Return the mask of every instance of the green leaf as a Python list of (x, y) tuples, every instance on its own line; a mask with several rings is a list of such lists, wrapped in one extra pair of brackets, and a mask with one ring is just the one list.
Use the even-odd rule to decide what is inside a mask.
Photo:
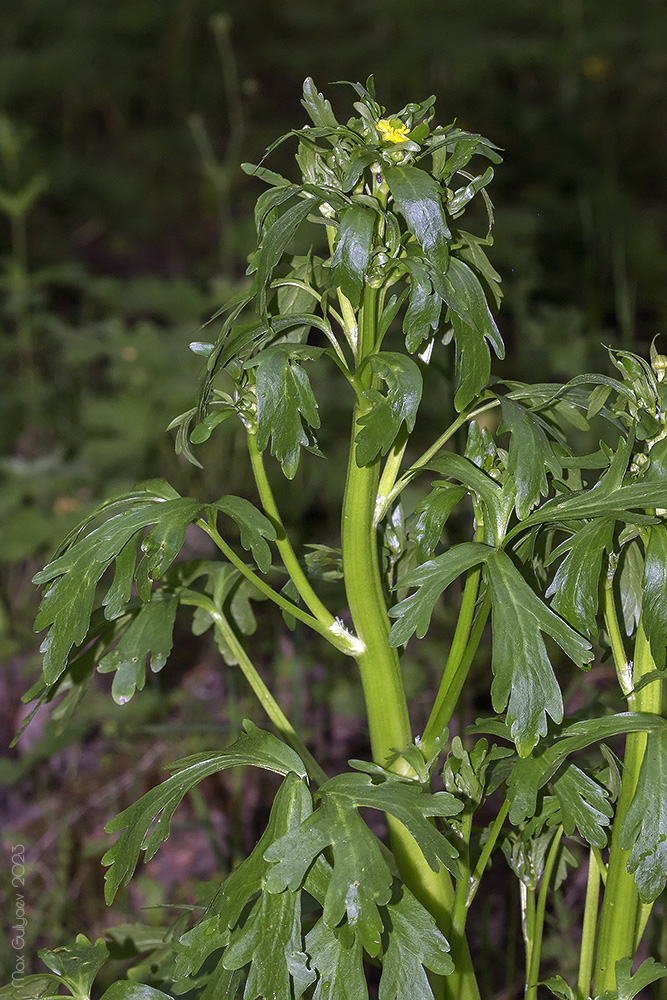
[(359, 466), (367, 465), (380, 454), (385, 455), (391, 447), (403, 423), (409, 432), (413, 430), (421, 397), (423, 382), (418, 366), (408, 357), (392, 352), (380, 352), (369, 357), (367, 363), (376, 375), (380, 376), (387, 385), (386, 396), (373, 389), (364, 392), (372, 407), (360, 417), (359, 422), (362, 426), (356, 437), (356, 461)]
[(454, 970), (454, 964), (448, 954), (449, 944), (437, 927), (434, 919), (406, 888), (402, 886), (387, 906), (388, 942), (384, 951), (381, 977), (378, 996), (379, 1000), (433, 1000), (434, 995), (426, 971), (427, 969), (439, 975), (450, 975)]
[(500, 545), (504, 536), (513, 505), (513, 499), (501, 489), (500, 485), (467, 458), (452, 452), (444, 452), (425, 467), (440, 472), (443, 476), (455, 479), (462, 483), (481, 501), (482, 508), (481, 512), (485, 529), (484, 541), (491, 545)]
[[(226, 947), (230, 939), (230, 930), (238, 925), (247, 906), (259, 892), (263, 892), (265, 879), (271, 866), (264, 858), (264, 853), (274, 841), (302, 822), (312, 811), (311, 798), (305, 782), (292, 771), (282, 783), (275, 797), (267, 825), (260, 839), (250, 854), (225, 880), (208, 907), (204, 916), (194, 927), (179, 938), (174, 974), (184, 992), (193, 985), (186, 980), (198, 972), (210, 956)], [(266, 929), (267, 940), (273, 935), (270, 924)], [(235, 965), (232, 952), (231, 965)], [(241, 962), (238, 968), (247, 963)], [(266, 952), (266, 946), (261, 951)]]
[(635, 874), (635, 880), (641, 900), (646, 903), (653, 902), (663, 890), (667, 879), (667, 727), (663, 726), (648, 734), (646, 748), (634, 796), (621, 824), (621, 849), (631, 851), (627, 866), (628, 871)]
[(104, 993), (101, 1000), (173, 1000), (169, 995), (153, 987), (139, 983), (128, 981), (115, 981)]
[(477, 543), (462, 543), (455, 546), (407, 574), (401, 581), (401, 587), (419, 587), (417, 591), (394, 606), (388, 612), (390, 617), (397, 619), (390, 630), (389, 641), (391, 646), (397, 647), (405, 644), (415, 631), (420, 639), (427, 633), (435, 604), (445, 589), (460, 575), (476, 565), (487, 560), (493, 551), (490, 547)]
[(438, 544), (445, 524), (455, 506), (467, 494), (465, 488), (441, 483), (434, 483), (431, 491), (415, 508), (415, 520), (410, 532), (417, 545), (418, 559), (422, 561), (430, 556)]
[(602, 562), (605, 552), (610, 550), (613, 542), (614, 521), (604, 518), (600, 518), (585, 524), (569, 539), (551, 554), (549, 563), (569, 548), (568, 554), (559, 566), (552, 582), (546, 592), (546, 597), (553, 596), (552, 607), (574, 627), (590, 638), (597, 630), (597, 618), (599, 603), (599, 587)]
[(548, 471), (553, 476), (558, 477), (562, 475), (562, 468), (542, 425), (537, 417), (518, 403), (506, 398), (501, 398), (502, 422), (498, 432), (509, 431), (510, 437), (507, 465), (507, 471), (511, 487), (516, 496), (515, 507), (518, 518), (522, 521), (540, 500), (542, 496), (546, 496), (549, 490)]
[(447, 270), (450, 262), (449, 247), (451, 233), (447, 225), (441, 201), (441, 189), (433, 177), (424, 171), (414, 166), (389, 167), (385, 172), (385, 179), (396, 203), (405, 217), (409, 229), (417, 239), (426, 257), (433, 266), (437, 274), (444, 274)]
[(652, 958), (645, 959), (641, 964), (634, 975), (632, 975), (633, 958), (624, 958), (616, 961), (616, 982), (618, 993), (618, 1000), (632, 1000), (647, 986), (654, 982), (667, 976), (667, 967), (658, 963)]
[(417, 261), (407, 260), (403, 262), (410, 274), (410, 294), (409, 303), (403, 321), (403, 331), (405, 338), (406, 348), (410, 354), (417, 350), (423, 342), (429, 338), (437, 327), (440, 317), (442, 300), (434, 290), (427, 269)]
[(354, 308), (358, 308), (369, 266), (376, 219), (376, 214), (361, 204), (353, 204), (341, 213), (336, 245), (331, 259), (332, 279), (350, 301)]
[(107, 620), (111, 620), (120, 615), (124, 607), (131, 599), (138, 548), (140, 539), (138, 532), (120, 551), (116, 557), (116, 563), (113, 581), (102, 603), (104, 608), (104, 615)]
[(580, 834), (588, 843), (601, 848), (606, 847), (607, 837), (604, 828), (608, 826), (613, 812), (606, 789), (591, 778), (573, 764), (568, 764), (553, 782), (553, 788), (559, 802), (564, 830), (567, 835), (571, 836), (576, 825)]
[(88, 998), (97, 973), (108, 959), (109, 951), (103, 939), (99, 937), (93, 945), (84, 934), (79, 934), (76, 938), (75, 944), (61, 947), (52, 950), (42, 949), (38, 953), (43, 962), (54, 974), (60, 978), (75, 998)]
[[(120, 555), (121, 564), (107, 597), (112, 610), (120, 610), (120, 600), (127, 593), (130, 565), (133, 560), (131, 549), (124, 551), (133, 538), (139, 539), (141, 531), (150, 524), (157, 524), (164, 513), (168, 519), (163, 535), (160, 530), (154, 537), (155, 547), (141, 562), (149, 592), (151, 583), (146, 574), (149, 567), (161, 570), (175, 554), (174, 549), (177, 539), (172, 515), (176, 510), (179, 530), (186, 511), (188, 516), (201, 506), (197, 501), (167, 498), (154, 493), (155, 484), (149, 484), (145, 491), (129, 494), (101, 507), (86, 520), (79, 530), (85, 530), (94, 519), (107, 514), (107, 520), (71, 543), (67, 550), (33, 578), (36, 584), (50, 583), (43, 596), (34, 627), (36, 632), (51, 626), (40, 648), (44, 654), (43, 671), (46, 683), (52, 685), (66, 668), (71, 648), (81, 644), (87, 636), (96, 595), (97, 583), (114, 559)], [(178, 508), (171, 506), (178, 501)]]
[(380, 850), (379, 842), (370, 831), (354, 807), (334, 795), (324, 795), (321, 804), (309, 818), (297, 828), (272, 844), (265, 853), (265, 859), (275, 863), (266, 880), (266, 888), (271, 892), (294, 891), (302, 884), (308, 870), (325, 849), (329, 847), (333, 863), (333, 870), (324, 901), (323, 919), (330, 928), (335, 928), (346, 914), (349, 926), (357, 932), (366, 952), (375, 957), (381, 948), (382, 920), (378, 907), (388, 902), (391, 896), (392, 877)]
[(268, 226), (263, 234), (261, 244), (253, 258), (253, 265), (255, 272), (251, 289), (251, 293), (257, 297), (258, 311), (262, 315), (266, 313), (267, 289), (274, 269), (281, 259), (287, 246), (307, 216), (316, 206), (318, 202), (310, 197), (295, 203)]
[(316, 359), (323, 353), (323, 349), (297, 345), (281, 344), (266, 349), (256, 357), (246, 362), (246, 368), (256, 368), (257, 415), (258, 419), (257, 444), (260, 451), (265, 450), (271, 438), (271, 454), (275, 455), (281, 463), (285, 477), (293, 479), (298, 467), (301, 447), (309, 445), (309, 437), (304, 427), (304, 420), (307, 427), (317, 429), (320, 424), (316, 401), (307, 376), (301, 365), (302, 361)]
[(507, 720), (520, 757), (527, 756), (547, 730), (546, 714), (558, 723), (562, 721), (563, 713), (562, 697), (541, 634), (545, 631), (579, 667), (591, 660), (592, 654), (589, 643), (549, 609), (536, 595), (503, 551), (490, 552), (485, 567), (491, 592), (493, 641), (492, 668), (494, 675), (491, 692), (494, 711), (501, 712), (507, 707)]
[(154, 674), (162, 669), (172, 649), (175, 618), (179, 602), (177, 597), (157, 593), (149, 603), (143, 606), (124, 632), (116, 648), (101, 659), (98, 668), (100, 673), (115, 672), (112, 687), (112, 697), (117, 704), (122, 705), (129, 701), (136, 690), (142, 690), (145, 683), (145, 671), (147, 659)]
[(653, 524), (655, 519), (645, 513), (647, 509), (662, 508), (667, 507), (667, 482), (656, 483), (647, 481), (620, 487), (605, 494), (595, 488), (563, 495), (548, 501), (530, 515), (524, 522), (525, 527), (540, 523), (553, 522), (607, 516), (637, 524)]
[(309, 77), (304, 81), (303, 88), (303, 97), (301, 102), (308, 113), (311, 119), (316, 126), (328, 126), (334, 128), (338, 128), (338, 123), (333, 111), (330, 103), (317, 89), (311, 77)]
[(542, 983), (549, 989), (552, 994), (561, 1000), (581, 1000), (571, 987), (570, 988), (560, 975), (550, 978)]
[(320, 919), (306, 936), (306, 949), (312, 963), (318, 974), (318, 979), (313, 996), (313, 1000), (368, 1000), (368, 991), (363, 970), (362, 950), (359, 938), (354, 936), (351, 943), (344, 943), (334, 930), (328, 927), (324, 920)]
[(24, 975), (10, 983), (0, 988), (0, 1000), (53, 1000), (62, 997), (61, 988), (62, 983), (59, 977), (48, 974), (36, 974), (34, 975)]
[(459, 853), (447, 840), (445, 836), (429, 821), (430, 816), (449, 817), (460, 813), (463, 805), (449, 792), (430, 793), (423, 790), (421, 786), (411, 781), (391, 780), (374, 783), (369, 775), (347, 772), (336, 776), (321, 786), (320, 792), (341, 801), (346, 801), (355, 808), (364, 807), (376, 809), (394, 815), (412, 833), (430, 867), (437, 872), (441, 863), (458, 878), (459, 870), (455, 859)]
[(240, 539), (242, 547), (247, 551), (251, 551), (258, 568), (264, 573), (269, 571), (271, 564), (271, 551), (267, 541), (274, 541), (276, 537), (276, 529), (266, 516), (247, 500), (243, 498), (229, 495), (223, 497), (211, 506), (225, 513), (235, 521), (240, 530)]
[(106, 876), (105, 897), (110, 904), (119, 887), (128, 883), (136, 867), (141, 851), (145, 851), (145, 860), (149, 861), (169, 834), (171, 819), (183, 796), (193, 787), (207, 776), (230, 767), (242, 765), (258, 766), (286, 776), (291, 770), (305, 778), (306, 773), (302, 762), (296, 753), (275, 737), (246, 721), (245, 731), (233, 745), (225, 751), (194, 754), (174, 764), (175, 773), (162, 784), (151, 790), (109, 822), (105, 828), (108, 833), (124, 831), (112, 847), (103, 857), (102, 864), (110, 866)]
[(260, 997), (292, 997), (291, 982), (294, 981), (294, 995), (298, 1000), (307, 986), (315, 980), (315, 974), (307, 968), (307, 956), (302, 950), (301, 923), (301, 895), (297, 892), (286, 892), (275, 894), (263, 892), (244, 924), (236, 928), (224, 953), (223, 965), (230, 970), (237, 970), (250, 963), (244, 993), (244, 1000), (255, 1000)]
[(667, 610), (665, 598), (667, 591), (667, 525), (657, 524), (650, 528), (649, 540), (646, 548), (642, 586), (641, 618), (646, 635), (650, 642), (652, 655), (657, 664), (664, 663), (667, 644)]
[(146, 560), (146, 570), (149, 576), (156, 580), (162, 577), (181, 550), (188, 526), (198, 517), (203, 505), (201, 501), (180, 497), (176, 499), (164, 501), (156, 510), (157, 516), (155, 525), (147, 534), (141, 544)]

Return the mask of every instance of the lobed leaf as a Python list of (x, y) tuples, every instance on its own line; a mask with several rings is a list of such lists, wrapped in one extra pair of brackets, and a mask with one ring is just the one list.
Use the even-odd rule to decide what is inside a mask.
[(547, 472), (556, 477), (562, 475), (562, 466), (556, 455), (541, 423), (536, 416), (519, 404), (505, 397), (501, 398), (502, 422), (498, 432), (509, 431), (510, 437), (507, 465), (509, 483), (516, 497), (515, 506), (517, 517), (522, 521), (542, 497), (547, 495), (549, 488)]
[(163, 783), (151, 790), (109, 822), (105, 828), (108, 833), (123, 831), (115, 843), (103, 857), (102, 864), (110, 866), (106, 876), (105, 897), (110, 904), (119, 887), (128, 883), (137, 865), (140, 853), (144, 850), (146, 862), (151, 859), (169, 834), (171, 820), (176, 809), (185, 794), (205, 777), (230, 767), (244, 765), (258, 766), (286, 776), (291, 770), (305, 778), (304, 766), (297, 754), (271, 734), (259, 729), (250, 722), (245, 721), (245, 732), (225, 751), (195, 754), (173, 764), (175, 773)]
[(381, 946), (382, 920), (378, 907), (387, 903), (391, 896), (392, 876), (382, 855), (378, 841), (370, 831), (356, 810), (333, 795), (326, 795), (314, 813), (297, 828), (272, 844), (265, 853), (265, 859), (275, 863), (266, 880), (266, 887), (270, 892), (293, 891), (301, 885), (313, 861), (329, 848), (334, 866), (324, 901), (323, 919), (330, 928), (335, 928), (346, 915), (349, 926), (358, 934), (362, 945), (371, 956), (377, 955)]
[(465, 496), (467, 491), (462, 487), (435, 482), (431, 491), (415, 508), (415, 520), (410, 533), (416, 544), (420, 560), (427, 558), (432, 554), (439, 542), (444, 526), (457, 503)]
[(418, 587), (417, 591), (389, 609), (389, 616), (398, 620), (391, 627), (389, 638), (390, 645), (397, 647), (405, 644), (415, 631), (418, 638), (422, 638), (428, 630), (434, 607), (441, 594), (459, 575), (489, 558), (493, 550), (484, 544), (467, 542), (457, 545), (407, 574), (401, 581), (401, 587)]
[(51, 949), (41, 949), (38, 953), (45, 965), (56, 975), (75, 997), (89, 997), (96, 975), (110, 955), (104, 939), (98, 938), (93, 944), (84, 934), (78, 934), (74, 944)]
[(568, 554), (560, 564), (552, 582), (546, 592), (546, 597), (553, 596), (552, 607), (574, 627), (589, 637), (597, 630), (597, 618), (599, 603), (599, 587), (602, 562), (605, 552), (610, 550), (613, 540), (614, 522), (606, 518), (599, 518), (585, 524), (569, 539), (551, 554), (549, 563), (569, 548)]
[(264, 573), (269, 571), (271, 564), (271, 552), (268, 542), (276, 540), (276, 530), (274, 526), (265, 515), (246, 499), (230, 495), (223, 497), (211, 506), (225, 513), (233, 519), (239, 527), (241, 544), (244, 549), (251, 552), (259, 569)]
[(667, 727), (663, 726), (648, 733), (646, 748), (634, 796), (621, 824), (621, 849), (631, 851), (627, 866), (629, 871), (634, 874), (640, 898), (645, 904), (654, 901), (663, 890), (667, 879)]
[(562, 721), (563, 711), (562, 698), (541, 633), (549, 634), (579, 667), (592, 659), (591, 645), (553, 612), (536, 596), (504, 551), (493, 551), (485, 563), (491, 593), (493, 641), (492, 668), (494, 675), (491, 690), (493, 709), (501, 713), (507, 706), (507, 720), (520, 757), (527, 756), (547, 730), (546, 714), (558, 723)]
[(600, 848), (606, 847), (607, 839), (605, 828), (609, 825), (613, 810), (610, 804), (607, 790), (571, 763), (559, 773), (553, 784), (553, 789), (559, 802), (564, 832), (571, 837), (576, 825), (582, 837), (589, 843)]
[(142, 690), (145, 684), (145, 671), (147, 659), (153, 672), (161, 671), (172, 649), (174, 624), (179, 602), (176, 596), (156, 594), (150, 602), (142, 607), (122, 635), (116, 647), (101, 659), (98, 668), (100, 673), (115, 672), (112, 687), (112, 697), (117, 704), (122, 705), (129, 701), (136, 690)]
[(374, 783), (369, 775), (347, 772), (330, 779), (321, 787), (320, 792), (343, 802), (347, 801), (347, 808), (368, 807), (388, 813), (399, 819), (413, 835), (429, 865), (434, 871), (438, 871), (441, 863), (458, 878), (459, 871), (456, 859), (458, 852), (438, 829), (429, 821), (429, 817), (450, 817), (462, 811), (462, 804), (448, 792), (429, 793), (416, 783), (397, 780), (390, 780)]
[(362, 948), (358, 937), (354, 936), (351, 942), (343, 942), (340, 936), (320, 918), (306, 936), (306, 950), (318, 975), (317, 985), (313, 994), (313, 1000), (368, 1000), (368, 990), (363, 969)]
[(387, 392), (384, 396), (374, 388), (364, 393), (372, 406), (359, 419), (361, 429), (356, 436), (356, 461), (359, 466), (369, 465), (379, 454), (385, 455), (389, 450), (404, 422), (409, 433), (413, 430), (421, 397), (423, 384), (421, 373), (416, 363), (409, 358), (395, 352), (380, 352), (369, 357), (366, 364), (387, 384)]
[[(300, 226), (317, 203), (311, 196), (295, 203), (276, 219), (264, 230), (259, 248), (254, 255), (252, 265), (255, 272), (251, 289), (251, 294), (256, 296), (259, 314), (265, 314), (267, 301), (267, 289), (275, 267), (280, 261), (284, 252)], [(280, 194), (285, 189), (280, 188)]]
[(433, 917), (405, 887), (401, 886), (397, 899), (395, 895), (386, 908), (387, 915), (388, 939), (383, 958), (378, 1000), (433, 1000), (434, 995), (426, 970), (441, 975), (450, 975), (454, 970), (454, 964), (449, 955), (449, 944), (438, 928)]
[(281, 463), (285, 477), (293, 479), (298, 467), (301, 448), (309, 444), (309, 437), (304, 427), (317, 429), (320, 424), (316, 401), (307, 376), (301, 365), (302, 361), (316, 359), (323, 353), (323, 349), (291, 344), (280, 344), (265, 349), (257, 356), (246, 362), (245, 368), (256, 368), (257, 420), (257, 443), (259, 450), (263, 451), (271, 439), (271, 454), (275, 455)]

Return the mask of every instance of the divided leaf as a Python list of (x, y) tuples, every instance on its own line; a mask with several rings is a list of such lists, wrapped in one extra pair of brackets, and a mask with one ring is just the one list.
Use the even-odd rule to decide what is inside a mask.
[(417, 549), (420, 560), (429, 557), (438, 545), (444, 526), (457, 503), (465, 496), (467, 492), (465, 488), (443, 483), (435, 482), (432, 490), (415, 508), (415, 514), (416, 518), (410, 533), (417, 544)]
[(455, 546), (407, 574), (401, 581), (401, 587), (419, 587), (417, 591), (394, 606), (388, 612), (390, 617), (398, 619), (391, 628), (389, 637), (390, 645), (397, 647), (405, 644), (415, 631), (420, 640), (428, 630), (434, 607), (443, 591), (460, 575), (481, 562), (489, 558), (493, 550), (489, 547), (478, 543), (462, 543)]
[(562, 468), (543, 427), (537, 418), (522, 406), (507, 398), (501, 398), (502, 422), (499, 432), (505, 430), (510, 431), (510, 439), (507, 466), (508, 479), (512, 489), (516, 496), (515, 504), (516, 514), (520, 520), (524, 519), (543, 496), (547, 495), (549, 488), (547, 472), (554, 476), (561, 476)]
[(610, 549), (613, 541), (614, 522), (606, 518), (599, 518), (585, 524), (569, 539), (551, 554), (549, 563), (569, 548), (568, 556), (561, 562), (545, 597), (553, 596), (552, 607), (573, 626), (587, 636), (591, 636), (597, 629), (597, 618), (599, 603), (599, 586), (604, 554)]
[(494, 550), (485, 563), (491, 592), (493, 641), (492, 667), (494, 675), (491, 691), (494, 710), (501, 713), (507, 706), (507, 721), (520, 756), (527, 756), (547, 730), (546, 714), (559, 724), (564, 714), (562, 698), (541, 633), (549, 634), (577, 666), (582, 666), (592, 658), (591, 646), (564, 621), (552, 612), (536, 595), (504, 552)]
[(576, 825), (582, 837), (589, 843), (600, 848), (606, 847), (607, 837), (604, 828), (608, 826), (613, 812), (606, 789), (591, 778), (573, 764), (569, 764), (553, 782), (553, 789), (559, 801), (564, 832), (571, 837)]
[[(104, 600), (107, 618), (116, 617), (131, 592), (132, 578), (137, 580), (137, 591), (143, 600), (149, 600), (152, 580), (164, 573), (179, 551), (188, 525), (197, 517), (203, 505), (197, 500), (178, 497), (167, 484), (149, 483), (145, 490), (122, 497), (94, 511), (81, 527), (81, 531), (97, 518), (107, 513), (107, 520), (72, 542), (67, 550), (34, 577), (36, 584), (48, 583), (34, 624), (35, 632), (49, 627), (49, 631), (40, 648), (44, 654), (43, 671), (46, 684), (52, 685), (66, 668), (71, 649), (81, 644), (88, 634), (98, 581), (116, 558), (117, 562), (115, 578)], [(147, 533), (142, 545), (144, 556), (135, 571), (136, 552), (143, 529), (152, 524), (156, 526)]]
[(440, 975), (448, 975), (454, 971), (454, 964), (448, 954), (449, 944), (437, 927), (434, 919), (406, 888), (401, 887), (401, 894), (387, 905), (388, 927), (388, 943), (384, 952), (381, 977), (378, 996), (379, 1000), (433, 1000), (434, 995), (427, 974), (426, 969)]
[(313, 996), (313, 1000), (368, 1000), (368, 991), (362, 963), (362, 947), (358, 937), (354, 936), (351, 943), (342, 941), (340, 936), (320, 918), (306, 936), (306, 950), (318, 975), (318, 980)]
[(151, 790), (109, 822), (105, 828), (108, 833), (124, 831), (102, 859), (102, 864), (111, 866), (106, 875), (105, 897), (110, 904), (119, 887), (128, 883), (137, 865), (140, 853), (144, 851), (146, 861), (150, 860), (169, 834), (171, 820), (177, 807), (185, 794), (205, 777), (233, 766), (246, 765), (257, 766), (285, 775), (292, 771), (305, 778), (306, 773), (302, 762), (296, 753), (274, 736), (245, 721), (245, 732), (225, 751), (195, 754), (171, 765), (175, 772), (169, 779)]
[(129, 701), (136, 690), (142, 690), (145, 683), (145, 671), (147, 658), (153, 673), (161, 670), (170, 654), (173, 642), (173, 631), (178, 603), (178, 597), (156, 594), (151, 601), (143, 606), (122, 635), (116, 647), (101, 659), (98, 668), (100, 673), (115, 672), (112, 687), (112, 697), (119, 706)]
[(380, 352), (369, 357), (367, 363), (387, 384), (387, 392), (384, 396), (378, 390), (370, 389), (363, 394), (372, 402), (372, 408), (362, 415), (359, 422), (362, 426), (356, 437), (356, 461), (359, 466), (365, 466), (374, 460), (378, 454), (386, 454), (391, 447), (403, 423), (409, 432), (413, 430), (421, 397), (423, 384), (421, 373), (416, 363), (409, 358), (395, 352)]
[(74, 944), (52, 949), (40, 949), (39, 955), (43, 962), (65, 985), (75, 997), (89, 997), (96, 975), (110, 955), (104, 939), (98, 938), (93, 944), (84, 934), (78, 934)]
[(253, 504), (243, 498), (230, 495), (223, 497), (211, 506), (230, 516), (237, 524), (240, 530), (240, 539), (242, 547), (247, 551), (251, 551), (254, 559), (261, 572), (266, 573), (271, 567), (271, 552), (267, 541), (274, 541), (276, 537), (276, 529), (266, 516), (259, 511)]
[(667, 727), (663, 726), (648, 733), (646, 748), (634, 797), (623, 819), (621, 830), (621, 849), (631, 850), (627, 870), (634, 873), (640, 897), (645, 904), (654, 901), (663, 890), (667, 879)]
[(332, 795), (327, 795), (312, 815), (299, 827), (272, 844), (265, 853), (265, 859), (276, 863), (267, 876), (266, 887), (269, 892), (280, 892), (288, 888), (293, 891), (301, 885), (311, 864), (328, 847), (333, 861), (333, 871), (325, 897), (323, 918), (328, 927), (335, 928), (346, 915), (349, 926), (358, 933), (361, 943), (370, 955), (377, 955), (381, 946), (382, 920), (378, 907), (388, 902), (391, 896), (392, 876), (382, 855), (378, 840), (370, 831), (356, 810)]
[(310, 444), (310, 438), (304, 426), (317, 430), (320, 424), (317, 405), (308, 377), (301, 365), (302, 361), (317, 359), (324, 350), (303, 345), (279, 344), (265, 349), (257, 356), (246, 362), (245, 368), (256, 368), (257, 420), (257, 444), (260, 451), (265, 450), (271, 438), (271, 454), (275, 455), (281, 463), (285, 477), (293, 479), (298, 467), (301, 448)]

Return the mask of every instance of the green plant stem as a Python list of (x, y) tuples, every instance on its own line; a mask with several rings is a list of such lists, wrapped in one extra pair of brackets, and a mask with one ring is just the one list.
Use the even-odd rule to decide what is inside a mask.
[(442, 733), (449, 722), (456, 706), (482, 636), (491, 608), (490, 595), (486, 593), (473, 624), (474, 609), (477, 598), (481, 570), (475, 569), (469, 573), (464, 590), (459, 618), (440, 686), (421, 741), (426, 752), (431, 753), (435, 741)]
[(563, 827), (559, 826), (551, 843), (544, 869), (534, 916), (532, 939), (530, 953), (530, 959), (527, 963), (527, 970), (525, 1000), (536, 1000), (539, 977), (543, 931), (547, 896), (558, 853), (563, 832)]
[(582, 925), (582, 937), (580, 949), (579, 967), (577, 983), (577, 1000), (588, 1000), (593, 976), (595, 955), (595, 943), (599, 904), (601, 873), (595, 852), (592, 847), (589, 851), (589, 862), (584, 914)]
[[(411, 743), (411, 728), (397, 650), (388, 645), (390, 626), (380, 572), (377, 537), (374, 519), (380, 468), (379, 457), (367, 466), (357, 465), (355, 439), (360, 428), (359, 422), (369, 404), (358, 394), (354, 414), (341, 524), (343, 568), (347, 599), (355, 630), (363, 649), (356, 655), (365, 701), (373, 760), (384, 766), (395, 749)], [(433, 915), (440, 927), (448, 926), (454, 899), (451, 878), (443, 867), (435, 874), (427, 864), (420, 849), (407, 829), (393, 817), (388, 816), (387, 821), (392, 850), (401, 875), (408, 887)], [(357, 355), (357, 380), (362, 390), (371, 386), (372, 372), (363, 360), (375, 349), (379, 297), (377, 289), (366, 289)], [(466, 942), (452, 942), (452, 955), (458, 968), (467, 969), (469, 982), (456, 1000), (479, 1000)], [(439, 995), (450, 998), (446, 981), (435, 986)], [(394, 767), (408, 766), (398, 761)]]
[[(595, 990), (599, 995), (616, 987), (615, 965), (618, 960), (627, 957), (634, 957), (637, 945), (637, 934), (647, 915), (641, 906), (634, 878), (626, 869), (630, 851), (621, 848), (621, 831), (623, 820), (633, 799), (646, 746), (647, 735), (644, 731), (627, 734), (624, 762), (624, 772), (613, 824), (606, 885), (599, 921), (595, 968)], [(640, 618), (635, 642), (632, 684), (636, 686), (642, 678), (657, 668)], [(662, 694), (660, 684), (650, 684), (628, 695), (628, 708), (633, 711), (661, 714)], [(605, 621), (612, 643), (617, 672), (624, 666), (616, 661), (617, 650), (620, 640), (620, 629), (610, 606), (613, 597), (610, 586), (605, 603)]]
[[(381, 579), (374, 517), (379, 475), (379, 456), (371, 464), (361, 467), (357, 464), (355, 439), (360, 428), (360, 421), (370, 403), (358, 401), (355, 406), (341, 525), (343, 569), (347, 598), (354, 627), (364, 649), (357, 657), (366, 704), (373, 759), (383, 766), (394, 749), (403, 747), (411, 741), (411, 729), (397, 650), (389, 646), (388, 638), (390, 627)], [(370, 388), (372, 371), (362, 363), (374, 349), (377, 318), (378, 290), (369, 287), (366, 291), (357, 361), (357, 379), (363, 388)]]
[(264, 710), (280, 735), (291, 748), (301, 757), (312, 781), (319, 786), (327, 780), (326, 774), (303, 743), (264, 682), (226, 618), (208, 598), (193, 592), (185, 592), (180, 595), (181, 604), (200, 607), (207, 611), (231, 652), (236, 659), (243, 674)]
[(264, 511), (276, 530), (275, 544), (286, 569), (301, 598), (317, 620), (329, 629), (335, 624), (335, 619), (316, 594), (306, 576), (287, 536), (268, 478), (262, 456), (257, 446), (256, 434), (248, 431), (247, 438), (248, 448), (254, 477)]

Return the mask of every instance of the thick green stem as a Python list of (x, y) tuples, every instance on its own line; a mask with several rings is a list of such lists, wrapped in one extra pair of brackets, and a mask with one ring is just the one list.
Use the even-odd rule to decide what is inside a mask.
[[(370, 464), (360, 467), (356, 460), (356, 438), (365, 409), (371, 404), (357, 402), (355, 407), (347, 475), (343, 505), (341, 534), (344, 579), (349, 607), (354, 627), (364, 649), (357, 656), (366, 705), (373, 759), (384, 766), (391, 753), (411, 742), (411, 731), (398, 654), (388, 641), (390, 627), (381, 579), (374, 517), (379, 478), (380, 461), (379, 456)], [(375, 346), (378, 293), (369, 287), (366, 291), (357, 364), (357, 379), (363, 388), (369, 388), (372, 380), (371, 369), (363, 363)]]
[[(596, 955), (595, 991), (599, 994), (616, 988), (615, 964), (619, 959), (634, 956), (637, 945), (637, 931), (647, 916), (640, 903), (634, 877), (626, 870), (630, 851), (621, 848), (621, 829), (624, 818), (633, 799), (646, 746), (647, 735), (644, 731), (627, 734), (622, 785), (615, 812), (609, 857), (608, 872), (600, 918)], [(640, 679), (657, 668), (641, 620), (636, 635), (632, 682), (636, 687)], [(629, 710), (661, 714), (661, 685), (649, 684), (628, 696)], [(609, 598), (605, 607), (605, 622), (612, 641), (612, 649), (616, 660), (620, 636), (614, 634), (618, 629), (618, 624), (609, 607)], [(622, 664), (616, 662), (617, 673), (623, 677)]]
[[(389, 645), (390, 626), (381, 578), (377, 536), (374, 518), (379, 478), (380, 458), (365, 466), (357, 465), (355, 439), (361, 427), (359, 422), (370, 404), (359, 392), (354, 414), (341, 526), (343, 567), (347, 598), (353, 624), (362, 648), (355, 658), (359, 668), (367, 714), (372, 754), (375, 762), (385, 765), (395, 749), (399, 749), (411, 742), (411, 728), (397, 650)], [(449, 925), (454, 896), (450, 875), (443, 868), (435, 874), (427, 864), (419, 847), (407, 829), (393, 817), (387, 817), (391, 845), (400, 873), (408, 887), (429, 910), (442, 928)], [(379, 299), (377, 289), (366, 288), (357, 358), (357, 380), (362, 391), (372, 385), (372, 372), (363, 362), (375, 350)], [(466, 945), (452, 942), (452, 952), (457, 968), (470, 968), (470, 956)], [(477, 1000), (479, 994), (472, 976), (472, 984), (459, 994), (460, 1000)], [(437, 985), (437, 991), (449, 997), (446, 981)], [(401, 767), (400, 761), (393, 766)]]

